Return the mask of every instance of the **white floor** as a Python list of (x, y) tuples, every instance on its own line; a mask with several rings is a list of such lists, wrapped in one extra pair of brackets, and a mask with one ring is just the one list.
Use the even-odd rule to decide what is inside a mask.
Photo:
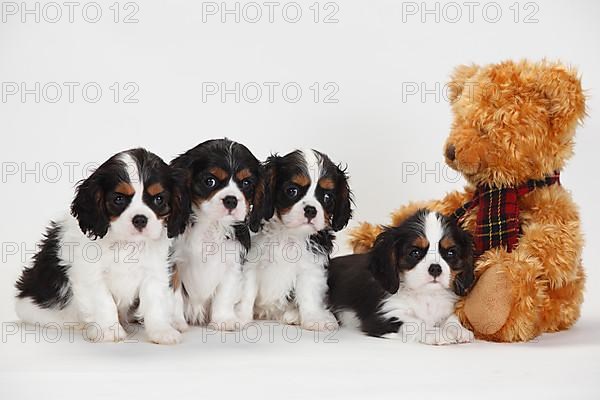
[(572, 331), (540, 337), (536, 342), (523, 344), (499, 344), (480, 342), (471, 344), (437, 347), (364, 337), (356, 332), (343, 329), (330, 336), (267, 323), (256, 324), (243, 333), (219, 333), (195, 327), (185, 335), (184, 342), (177, 346), (160, 346), (145, 342), (143, 332), (139, 332), (129, 343), (87, 343), (77, 331), (71, 339), (66, 331), (56, 342), (56, 331), (29, 328), (28, 332), (16, 323), (4, 322), (0, 356), (0, 399), (44, 398), (49, 399), (136, 398), (143, 393), (143, 398), (232, 398), (373, 398), (418, 396), (415, 398), (500, 399), (517, 398), (600, 399), (600, 318), (587, 315)]

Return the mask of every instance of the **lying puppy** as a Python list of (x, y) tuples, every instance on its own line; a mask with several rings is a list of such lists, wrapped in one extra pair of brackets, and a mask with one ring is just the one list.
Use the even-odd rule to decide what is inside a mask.
[(357, 325), (366, 334), (378, 337), (398, 337), (404, 341), (415, 341), (431, 344), (446, 344), (472, 341), (472, 333), (463, 327), (453, 312), (457, 296), (465, 295), (474, 282), (472, 238), (452, 221), (436, 213), (425, 210), (420, 210), (398, 227), (388, 228), (379, 235), (370, 253), (342, 256), (331, 260), (328, 278), (330, 307), (343, 325)]
[(188, 327), (182, 315), (175, 313), (175, 299), (169, 287), (170, 273), (167, 261), (171, 239), (184, 231), (190, 212), (190, 206), (182, 175), (172, 169), (157, 156), (143, 149), (134, 149), (116, 154), (103, 164), (88, 178), (79, 185), (71, 207), (71, 214), (51, 223), (31, 267), (25, 269), (16, 285), (18, 290), (16, 305), (16, 313), (25, 322), (45, 324), (75, 323), (93, 324), (96, 329), (94, 341), (118, 341), (127, 337), (123, 326), (133, 320), (143, 320), (149, 340), (163, 345), (181, 341), (181, 332)]

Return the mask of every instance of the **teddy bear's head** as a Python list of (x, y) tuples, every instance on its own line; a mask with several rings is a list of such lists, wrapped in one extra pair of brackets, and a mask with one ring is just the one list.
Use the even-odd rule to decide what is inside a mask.
[(575, 127), (585, 114), (585, 98), (579, 79), (574, 71), (557, 63), (542, 62), (536, 63), (510, 61), (481, 67), (474, 65), (457, 67), (448, 86), (454, 117), (451, 132), (445, 146), (445, 155), (448, 165), (464, 175), (469, 182), (475, 185), (485, 184), (495, 187), (508, 187), (518, 185), (530, 179), (540, 179), (562, 168), (567, 159), (572, 155)]

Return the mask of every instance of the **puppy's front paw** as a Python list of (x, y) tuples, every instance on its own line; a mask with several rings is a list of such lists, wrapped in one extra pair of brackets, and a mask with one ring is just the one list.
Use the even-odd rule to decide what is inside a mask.
[(211, 321), (208, 325), (208, 327), (214, 329), (219, 330), (230, 331), (234, 331), (241, 330), (243, 326), (242, 322), (233, 318), (228, 319), (216, 319)]
[(474, 334), (469, 330), (465, 328), (461, 325), (452, 324), (444, 327), (443, 332), (444, 335), (447, 336), (452, 343), (469, 343), (474, 341)]
[(178, 318), (173, 320), (171, 325), (180, 332), (182, 333), (188, 330), (189, 328), (189, 326), (186, 321), (182, 318)]
[(299, 325), (300, 321), (300, 317), (299, 313), (297, 309), (289, 309), (285, 311), (281, 317), (281, 321), (285, 324), (292, 325)]
[(94, 342), (119, 342), (125, 340), (127, 337), (127, 332), (122, 325), (117, 323), (117, 324), (102, 328), (100, 327), (96, 327), (97, 331), (95, 333), (92, 329), (84, 328), (84, 337), (87, 341)]
[(149, 340), (154, 343), (158, 344), (162, 344), (169, 345), (180, 343), (182, 339), (181, 333), (177, 330), (171, 327), (167, 328), (149, 331), (147, 332)]
[(318, 331), (332, 331), (337, 330), (339, 326), (336, 319), (331, 313), (315, 316), (310, 316), (307, 318), (303, 318), (300, 326), (304, 329)]

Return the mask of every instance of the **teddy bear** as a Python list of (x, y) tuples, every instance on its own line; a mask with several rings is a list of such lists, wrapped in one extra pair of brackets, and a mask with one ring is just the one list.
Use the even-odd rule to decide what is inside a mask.
[[(581, 258), (583, 242), (578, 209), (569, 192), (560, 182), (560, 172), (573, 153), (575, 129), (585, 116), (585, 96), (576, 71), (557, 62), (508, 61), (484, 66), (464, 65), (455, 68), (448, 86), (453, 118), (450, 134), (444, 146), (445, 162), (461, 174), (467, 182), (465, 189), (447, 194), (443, 199), (405, 205), (392, 214), (392, 225), (397, 225), (419, 208), (424, 207), (455, 218), (473, 237), (476, 260), (476, 282), (471, 291), (457, 302), (456, 313), (465, 326), (472, 330), (477, 338), (497, 342), (528, 341), (545, 332), (554, 332), (567, 329), (574, 324), (580, 315), (585, 279)], [(357, 254), (369, 250), (383, 227), (363, 222), (350, 233), (350, 243)]]

